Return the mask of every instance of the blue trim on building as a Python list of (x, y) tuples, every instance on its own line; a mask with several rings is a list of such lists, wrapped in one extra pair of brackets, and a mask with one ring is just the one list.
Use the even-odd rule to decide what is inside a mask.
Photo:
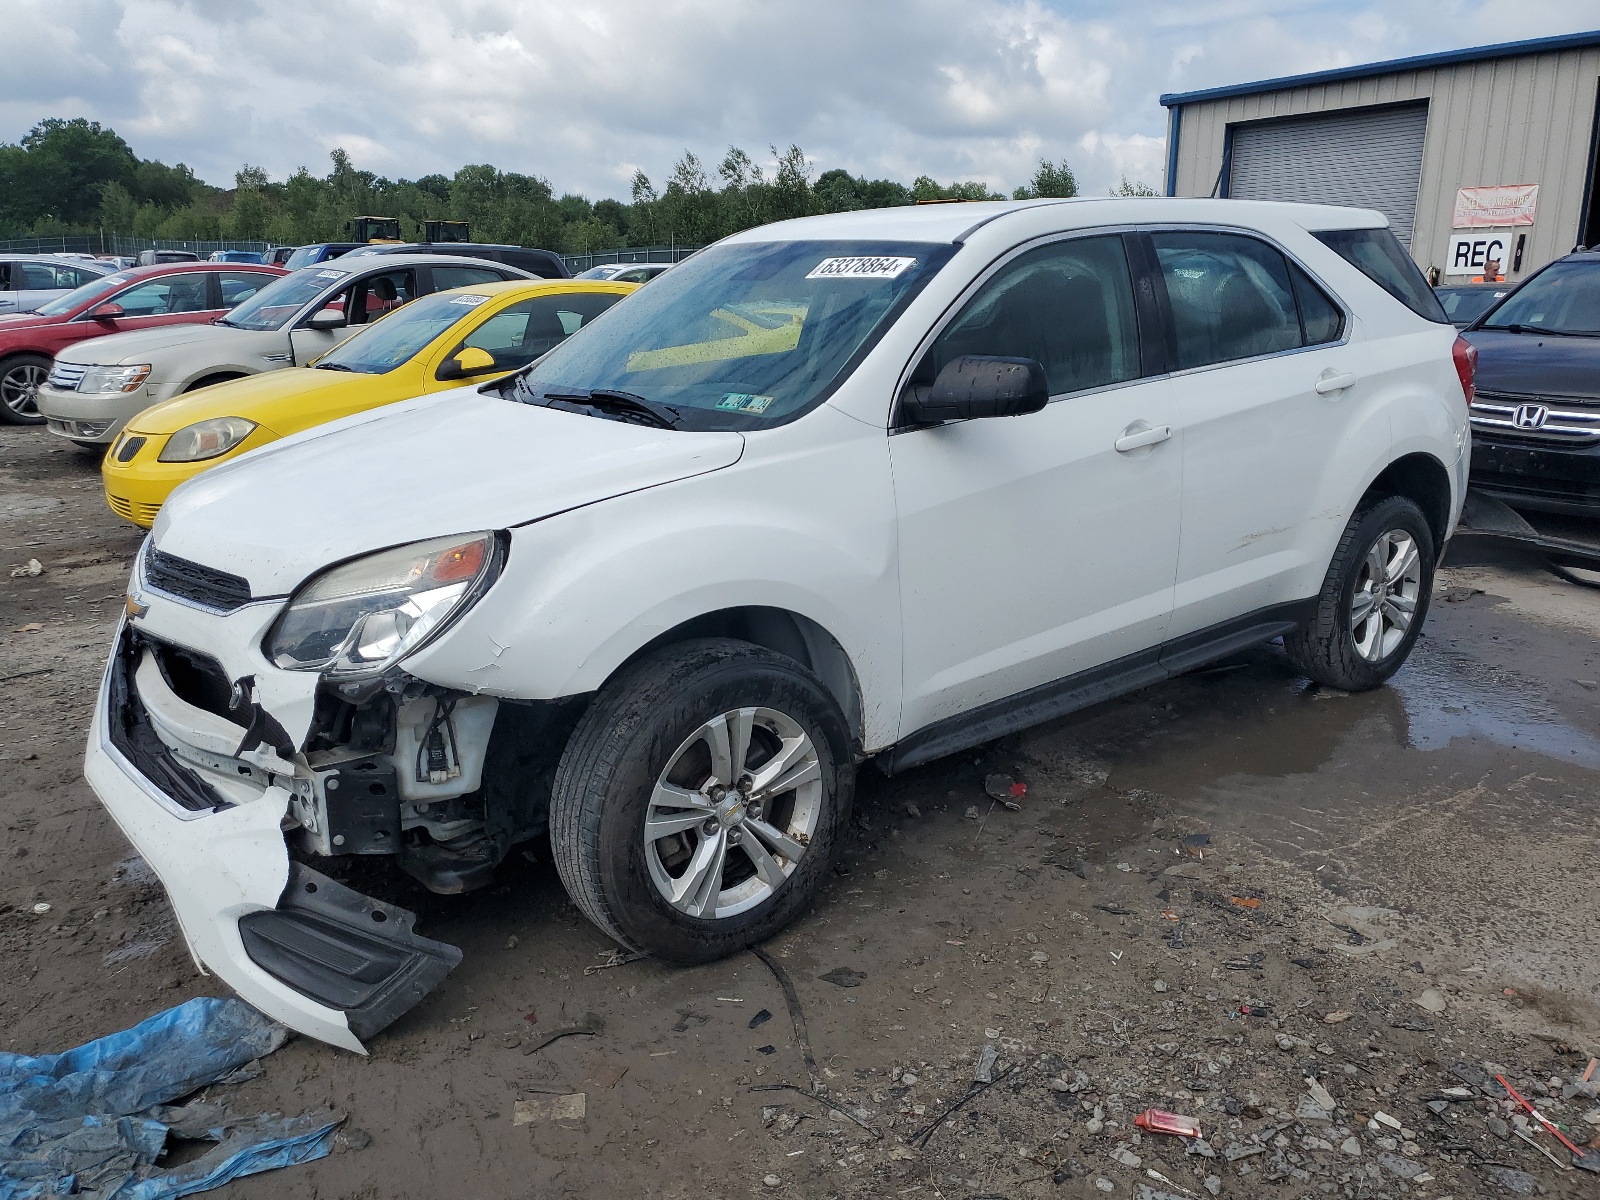
[(1263, 93), (1410, 71), (1531, 54), (1600, 46), (1600, 30), (1596, 30), (1409, 57), (1318, 72), (1187, 92), (1165, 94), (1160, 97), (1160, 104), (1173, 110), (1190, 103)]
[(1182, 105), (1175, 105), (1170, 108), (1169, 117), (1167, 166), (1165, 184), (1165, 195), (1171, 197), (1176, 195), (1176, 181), (1178, 161), (1179, 139), (1181, 127)]

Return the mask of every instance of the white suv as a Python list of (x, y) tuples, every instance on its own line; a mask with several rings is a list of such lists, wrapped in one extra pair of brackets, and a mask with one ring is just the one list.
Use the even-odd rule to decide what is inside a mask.
[(459, 960), (459, 950), (416, 936), (409, 913), (335, 883), (350, 855), (386, 855), (437, 892), (480, 887), (513, 845), (548, 831), (560, 875), (580, 909), (619, 942), (680, 964), (711, 960), (766, 938), (805, 908), (844, 832), (859, 763), (897, 772), (1281, 636), (1297, 671), (1341, 689), (1376, 687), (1403, 663), (1425, 618), (1436, 561), (1463, 503), (1472, 360), (1425, 283), (1376, 212), (1231, 201), (1115, 200), (926, 206), (808, 218), (738, 234), (680, 264), (519, 374), (479, 388), (422, 397), (291, 437), (196, 478), (168, 502), (138, 562), (91, 733), (86, 772), (111, 813), (165, 882), (195, 956), (260, 1008), (306, 1033), (350, 1048), (408, 1008)]

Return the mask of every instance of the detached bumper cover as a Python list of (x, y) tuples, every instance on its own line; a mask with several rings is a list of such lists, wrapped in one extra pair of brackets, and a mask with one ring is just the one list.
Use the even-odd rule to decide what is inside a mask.
[(190, 774), (161, 744), (138, 697), (120, 635), (98, 698), (85, 761), (86, 779), (123, 832), (162, 880), (196, 964), (217, 974), (248, 1003), (299, 1032), (362, 1054), (362, 1042), (413, 1006), (462, 959), (459, 949), (415, 936), (413, 914), (360, 895), (289, 860), (281, 824), (288, 809), (289, 791), (273, 783), (256, 801), (214, 807), (168, 793), (150, 775), (163, 776), (156, 762), (186, 776)]

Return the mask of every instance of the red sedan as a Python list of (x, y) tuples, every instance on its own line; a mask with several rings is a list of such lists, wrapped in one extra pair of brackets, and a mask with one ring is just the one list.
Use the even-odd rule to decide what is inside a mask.
[(163, 264), (124, 270), (96, 279), (30, 313), (0, 314), (0, 423), (42, 424), (35, 402), (37, 389), (46, 379), (54, 356), (64, 347), (83, 340), (121, 332), (182, 323), (210, 323), (286, 271), (267, 265), (196, 262)]

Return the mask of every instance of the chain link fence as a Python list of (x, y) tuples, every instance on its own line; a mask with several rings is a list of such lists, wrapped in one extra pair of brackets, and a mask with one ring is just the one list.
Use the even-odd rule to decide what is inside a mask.
[(189, 251), (203, 258), (214, 252), (226, 250), (264, 252), (269, 244), (258, 240), (241, 240), (152, 239), (110, 234), (83, 234), (38, 238), (0, 239), (0, 252), (37, 254), (66, 253), (135, 257), (140, 252), (148, 249)]
[[(223, 250), (265, 252), (269, 243), (257, 240), (152, 239), (110, 234), (84, 234), (39, 238), (0, 239), (0, 252), (37, 254), (66, 253), (136, 257), (142, 250), (179, 250), (194, 253), (203, 259), (212, 253)], [(702, 247), (675, 245), (663, 247), (628, 247), (562, 256), (569, 270), (575, 275), (596, 266), (620, 263), (677, 263)]]

